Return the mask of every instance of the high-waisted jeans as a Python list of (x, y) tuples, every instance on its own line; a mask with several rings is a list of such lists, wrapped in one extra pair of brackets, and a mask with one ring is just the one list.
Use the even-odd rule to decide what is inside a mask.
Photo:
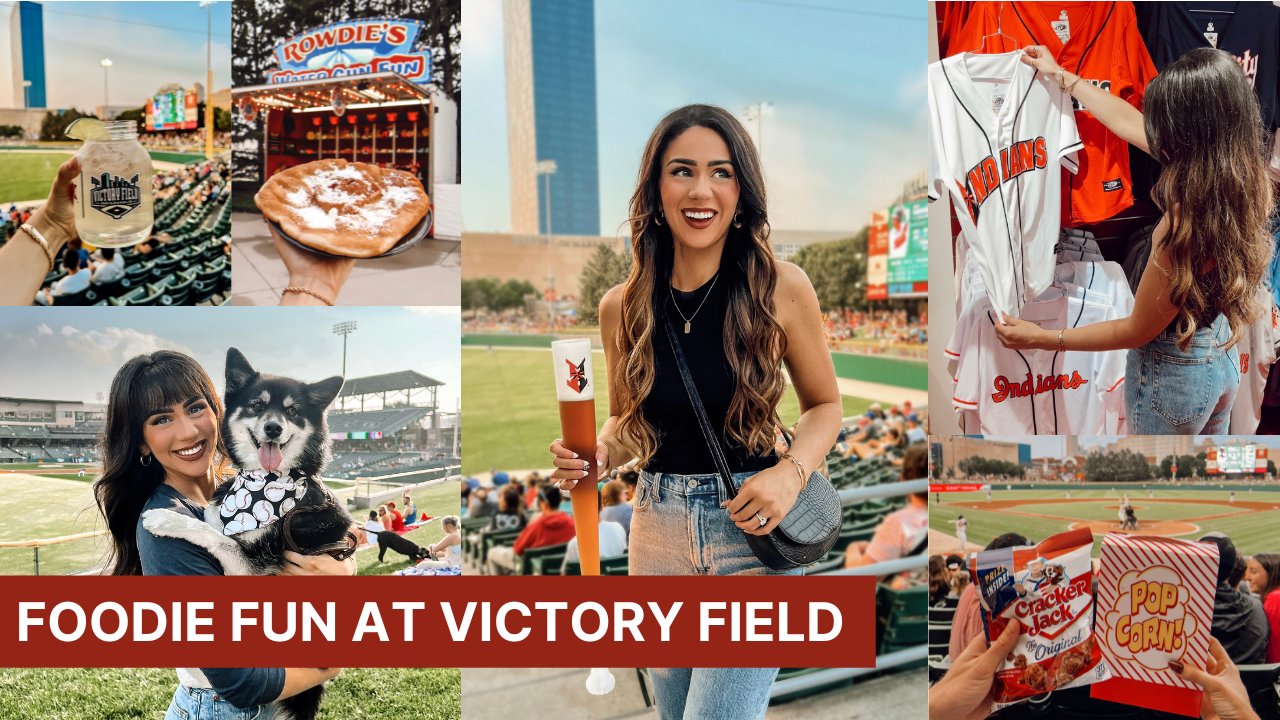
[(244, 709), (240, 709), (221, 699), (211, 689), (191, 688), (179, 685), (163, 720), (271, 720), (275, 712), (275, 705), (271, 704)]
[(1237, 346), (1225, 351), (1222, 346), (1230, 339), (1231, 331), (1225, 316), (1220, 314), (1211, 326), (1199, 328), (1186, 352), (1178, 348), (1176, 333), (1166, 330), (1146, 345), (1128, 352), (1125, 381), (1125, 402), (1128, 430), (1131, 434), (1152, 435), (1214, 435), (1227, 433), (1232, 408), (1240, 383), (1240, 357)]
[[(779, 572), (768, 569), (753, 554), (742, 531), (730, 520), (728, 511), (719, 504), (726, 499), (718, 475), (675, 475), (644, 472), (638, 483), (631, 529), (629, 571), (630, 575), (801, 575), (802, 568)], [(652, 668), (651, 675), (660, 720), (760, 720), (768, 708), (769, 692), (779, 668)], [(733, 482), (738, 487), (755, 473), (733, 474)]]

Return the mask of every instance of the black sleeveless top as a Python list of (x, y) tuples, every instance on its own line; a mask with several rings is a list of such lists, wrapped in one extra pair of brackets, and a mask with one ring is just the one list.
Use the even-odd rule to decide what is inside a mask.
[[(661, 316), (664, 311), (669, 314), (712, 428), (721, 434), (730, 472), (757, 472), (776, 465), (777, 458), (772, 445), (763, 456), (750, 456), (745, 448), (723, 436), (725, 418), (736, 387), (736, 380), (725, 358), (723, 340), (728, 285), (722, 275), (713, 287), (711, 280), (692, 292), (671, 291), (685, 317), (692, 317), (690, 334), (683, 333), (685, 321), (672, 305), (671, 294), (661, 292), (655, 300), (655, 326), (653, 342), (655, 376), (653, 388), (641, 407), (644, 418), (654, 428), (658, 441), (657, 449), (645, 469), (652, 472), (690, 475), (717, 473), (717, 468), (705, 441), (678, 369)], [(705, 296), (705, 305), (698, 309)]]

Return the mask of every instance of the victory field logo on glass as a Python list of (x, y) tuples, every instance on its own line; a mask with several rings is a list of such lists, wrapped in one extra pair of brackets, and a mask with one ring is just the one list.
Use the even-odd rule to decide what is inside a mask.
[(115, 176), (105, 171), (100, 177), (91, 176), (92, 188), (90, 192), (90, 206), (118, 221), (141, 204), (141, 193), (139, 187), (140, 174), (136, 174), (128, 180), (120, 176)]
[(588, 384), (585, 367), (586, 363), (585, 357), (582, 362), (576, 365), (569, 360), (565, 361), (570, 367), (570, 374), (569, 379), (566, 384), (577, 393), (581, 394)]

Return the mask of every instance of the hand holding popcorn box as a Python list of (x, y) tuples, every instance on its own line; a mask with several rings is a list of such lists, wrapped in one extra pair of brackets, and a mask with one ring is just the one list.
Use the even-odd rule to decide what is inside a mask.
[(1097, 640), (1113, 679), (1091, 687), (1091, 697), (1195, 717), (1200, 716), (1201, 690), (1197, 685), (1178, 676), (1168, 666), (1172, 659), (1204, 670), (1209, 653), (1209, 642), (1219, 561), (1219, 548), (1214, 544), (1159, 537), (1138, 536), (1112, 532), (1103, 537), (1098, 594)]
[(1097, 683), (1111, 677), (1093, 636), (1094, 602), (1091, 590), (1093, 535), (1087, 527), (1050, 537), (1039, 545), (986, 551), (970, 556), (970, 571), (977, 586), (987, 638), (998, 637), (1010, 621), (1021, 624), (1017, 645), (997, 670), (994, 700), (997, 709), (1048, 691)]

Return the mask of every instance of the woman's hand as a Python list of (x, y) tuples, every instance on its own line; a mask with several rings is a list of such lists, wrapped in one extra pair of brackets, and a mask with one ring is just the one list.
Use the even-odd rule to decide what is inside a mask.
[(1010, 621), (1003, 632), (988, 649), (985, 635), (979, 633), (952, 664), (945, 677), (929, 690), (929, 720), (979, 720), (986, 717), (991, 711), (996, 670), (1017, 643), (1020, 625), (1017, 621)]
[[(800, 491), (801, 481), (792, 462), (780, 462), (773, 467), (760, 472), (746, 480), (735, 498), (721, 506), (727, 506), (731, 518), (738, 527), (749, 534), (766, 535), (774, 529), (793, 506)], [(768, 521), (762, 526), (757, 516)]]
[(1055, 76), (1060, 67), (1047, 47), (1040, 45), (1033, 45), (1023, 49), (1024, 54), (1021, 58), (1021, 61), (1035, 68), (1046, 76)]
[[(577, 481), (586, 476), (585, 468), (589, 466), (587, 461), (579, 458), (576, 454), (563, 445), (562, 440), (558, 439), (552, 442), (549, 448), (554, 457), (553, 463), (557, 469), (550, 476), (559, 482), (559, 490), (570, 490), (576, 486)], [(602, 478), (606, 476), (610, 469), (609, 462), (609, 448), (604, 442), (597, 442), (596, 455), (597, 476)]]
[(1002, 313), (1005, 325), (996, 324), (994, 328), (999, 340), (1005, 348), (1016, 350), (1031, 349), (1050, 349), (1056, 347), (1056, 335), (1039, 327), (1032, 323), (1014, 318)]
[(340, 561), (325, 553), (309, 556), (285, 550), (284, 555), (285, 563), (278, 575), (307, 576), (352, 576), (356, 574), (357, 564), (354, 555), (346, 560)]
[(1237, 666), (1233, 663), (1218, 640), (1211, 637), (1210, 646), (1210, 656), (1207, 660), (1207, 671), (1184, 665), (1181, 661), (1173, 660), (1169, 662), (1170, 667), (1180, 676), (1195, 683), (1203, 688), (1201, 716), (1204, 720), (1219, 718), (1223, 720), (1258, 720), (1258, 716), (1251, 706)]
[[(77, 235), (75, 222), (74, 195), (76, 191), (72, 183), (80, 171), (80, 161), (78, 156), (74, 156), (59, 167), (56, 177), (53, 183), (46, 203), (34, 212), (28, 222), (45, 234), (54, 251), (63, 243)], [(58, 236), (51, 236), (50, 229)]]
[[(269, 222), (268, 227), (272, 235), (275, 248), (289, 272), (289, 285), (313, 290), (336, 303), (340, 291), (350, 275), (355, 263), (355, 258), (330, 259), (318, 256), (300, 249), (283, 239)], [(318, 305), (323, 303), (318, 299), (304, 293), (290, 292), (282, 297), (281, 305)]]

